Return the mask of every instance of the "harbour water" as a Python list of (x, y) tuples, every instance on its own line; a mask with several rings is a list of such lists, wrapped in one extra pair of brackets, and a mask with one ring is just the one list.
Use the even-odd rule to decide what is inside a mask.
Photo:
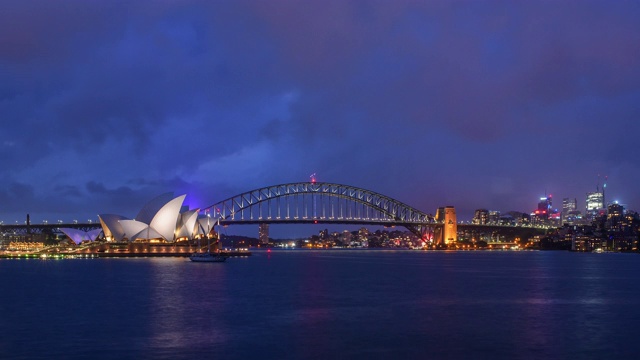
[(269, 252), (255, 250), (252, 257), (230, 259), (225, 263), (193, 263), (185, 258), (26, 260), (0, 260), (0, 359), (331, 359), (550, 359), (634, 359), (640, 354), (638, 335), (640, 328), (640, 258), (637, 254), (548, 252), (450, 252), (330, 250), (319, 251), (285, 250)]

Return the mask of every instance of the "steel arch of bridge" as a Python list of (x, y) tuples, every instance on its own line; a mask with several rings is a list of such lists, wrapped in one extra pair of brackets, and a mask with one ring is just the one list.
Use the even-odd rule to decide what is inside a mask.
[(224, 200), (208, 207), (203, 210), (218, 218), (222, 224), (281, 223), (345, 223), (356, 224), (393, 225), (405, 226), (411, 231), (420, 236), (424, 235), (428, 226), (435, 223), (432, 216), (382, 194), (356, 187), (331, 183), (300, 182), (270, 186), (249, 191)]

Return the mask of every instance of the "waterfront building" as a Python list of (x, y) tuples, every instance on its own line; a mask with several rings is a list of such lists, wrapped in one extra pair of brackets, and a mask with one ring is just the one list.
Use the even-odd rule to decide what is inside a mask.
[(500, 219), (501, 215), (500, 211), (494, 210), (488, 212), (488, 223), (491, 224), (495, 225), (500, 223)]
[(499, 221), (499, 225), (513, 226), (516, 224), (516, 220), (511, 214), (507, 213), (508, 214), (501, 215)]
[(476, 210), (475, 211), (474, 216), (472, 220), (472, 223), (478, 225), (485, 225), (488, 223), (489, 215), (489, 211), (486, 209), (478, 209)]
[(28, 252), (39, 251), (43, 249), (44, 249), (44, 243), (42, 242), (24, 241), (11, 241), (8, 246), (8, 250), (13, 251), (23, 251)]
[(260, 223), (259, 226), (259, 241), (264, 245), (268, 244), (269, 242), (269, 224), (267, 223)]
[(531, 217), (529, 214), (516, 211), (510, 211), (506, 213), (513, 219), (515, 225), (519, 225), (519, 226), (531, 224)]
[(352, 234), (349, 230), (345, 230), (342, 232), (342, 236), (341, 238), (343, 246), (349, 246), (350, 242), (351, 243), (352, 238)]
[(358, 231), (358, 234), (359, 240), (363, 241), (368, 239), (369, 234), (369, 230), (367, 228), (363, 227)]
[(199, 209), (191, 210), (182, 206), (186, 195), (181, 195), (174, 198), (172, 193), (167, 193), (154, 198), (145, 205), (133, 220), (120, 215), (108, 214), (102, 214), (98, 216), (106, 240), (120, 242), (127, 240), (131, 242), (138, 241), (156, 243), (189, 240), (199, 237), (203, 237), (213, 232), (214, 221), (210, 216), (199, 215)]
[(587, 235), (582, 233), (576, 233), (569, 235), (571, 238), (572, 251), (590, 252), (602, 248), (602, 240), (596, 237)]

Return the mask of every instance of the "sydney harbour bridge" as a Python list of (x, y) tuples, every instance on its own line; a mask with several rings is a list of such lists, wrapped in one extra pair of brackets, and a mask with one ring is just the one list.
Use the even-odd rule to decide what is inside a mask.
[[(330, 183), (313, 181), (275, 185), (252, 190), (229, 198), (202, 209), (203, 213), (219, 220), (221, 225), (272, 224), (337, 224), (372, 225), (390, 227), (404, 227), (423, 240), (428, 239), (437, 243), (445, 243), (449, 240), (455, 239), (455, 235), (447, 235), (447, 228), (451, 228), (454, 233), (457, 228), (481, 228), (491, 231), (514, 231), (512, 226), (458, 224), (453, 207), (446, 207), (447, 211), (437, 211), (435, 216), (426, 213), (397, 200), (379, 193), (353, 186)], [(27, 234), (35, 234), (59, 232), (58, 228), (72, 228), (86, 231), (99, 228), (101, 223), (43, 224), (4, 224), (0, 225), (0, 233)]]
[(395, 226), (403, 226), (417, 235), (423, 235), (436, 224), (434, 217), (399, 201), (375, 192), (356, 187), (331, 183), (303, 182), (277, 185), (257, 189), (232, 197), (208, 207), (204, 211), (218, 217), (222, 225), (269, 223), (326, 223)]

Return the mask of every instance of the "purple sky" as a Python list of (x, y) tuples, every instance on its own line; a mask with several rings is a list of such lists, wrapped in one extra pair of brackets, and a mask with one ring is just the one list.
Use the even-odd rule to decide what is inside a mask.
[(461, 218), (470, 218), (474, 209), (531, 211), (546, 190), (559, 206), (563, 197), (576, 197), (582, 210), (586, 191), (594, 191), (600, 174), (609, 176), (607, 197), (640, 211), (640, 1), (160, 1), (138, 2), (69, 0), (61, 1), (4, 1), (0, 13), (0, 220), (10, 224), (30, 213), (34, 222), (94, 218), (99, 212), (134, 216), (146, 201), (166, 191), (188, 194), (187, 203), (201, 207), (257, 187), (308, 180), (311, 173), (317, 173), (319, 181), (342, 183), (379, 192), (432, 214), (438, 206), (455, 205)]

